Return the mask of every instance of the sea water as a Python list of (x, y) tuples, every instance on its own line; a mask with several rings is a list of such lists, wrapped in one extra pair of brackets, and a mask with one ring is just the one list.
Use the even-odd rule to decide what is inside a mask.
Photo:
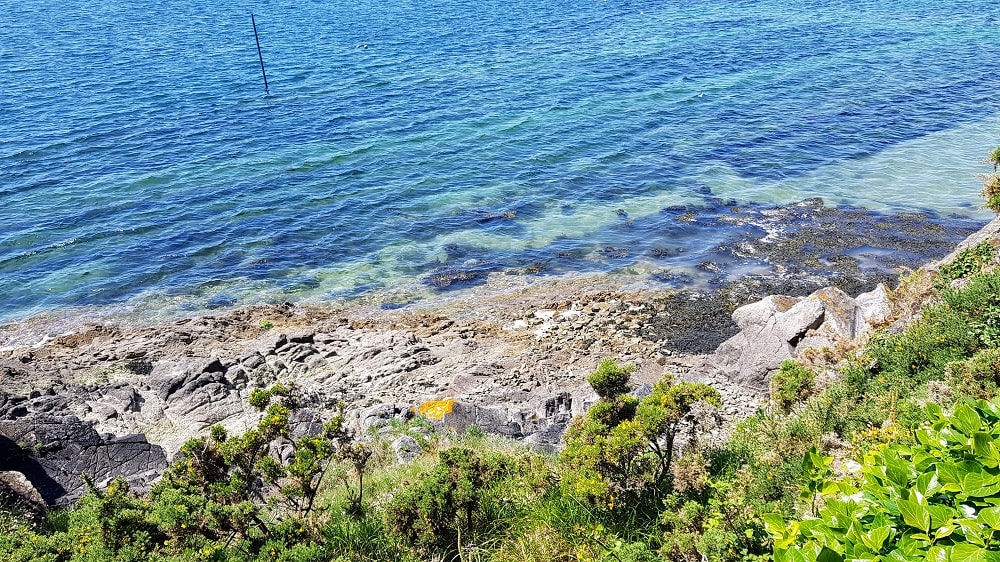
[[(0, 322), (97, 309), (129, 309), (143, 314), (284, 300), (323, 302), (393, 290), (416, 296), (435, 293), (435, 271), (524, 268), (554, 255), (571, 256), (563, 270), (596, 271), (623, 268), (622, 260), (600, 260), (596, 250), (669, 236), (651, 228), (623, 228), (681, 204), (696, 209), (709, 197), (776, 206), (818, 196), (831, 205), (864, 206), (878, 212), (916, 211), (987, 219), (977, 196), (983, 157), (1000, 142), (1000, 18), (993, 2), (940, 0), (835, 2), (591, 0), (381, 1), (25, 0), (7, 3), (0, 18)], [(269, 89), (265, 92), (250, 15), (255, 14)]]

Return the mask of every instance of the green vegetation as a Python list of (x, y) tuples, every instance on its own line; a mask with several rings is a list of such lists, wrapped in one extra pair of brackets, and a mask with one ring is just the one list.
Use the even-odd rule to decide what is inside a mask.
[(983, 175), (982, 177), (984, 184), (981, 194), (986, 201), (985, 206), (995, 212), (1000, 213), (1000, 173), (997, 172), (1000, 167), (1000, 146), (992, 151), (984, 162), (993, 165), (993, 173)]
[(812, 395), (814, 391), (814, 385), (815, 373), (793, 361), (787, 359), (771, 377), (771, 399), (786, 413), (796, 404)]
[[(699, 430), (721, 400), (714, 388), (663, 377), (644, 398), (630, 395), (632, 367), (607, 359), (588, 379), (600, 400), (568, 428), (560, 455), (546, 456), (473, 427), (463, 434), (437, 429), (420, 415), (407, 422), (394, 421), (377, 436), (349, 432), (339, 410), (317, 435), (293, 435), (290, 420), (300, 405), (294, 387), (280, 385), (253, 393), (249, 402), (262, 413), (258, 426), (235, 437), (220, 427), (184, 445), (164, 477), (146, 495), (135, 494), (120, 480), (101, 490), (94, 486), (72, 510), (50, 512), (44, 521), (10, 511), (0, 512), (0, 556), (9, 561), (398, 561), (437, 560), (514, 562), (539, 561), (636, 562), (653, 560), (731, 562), (743, 561), (1000, 560), (1000, 272), (994, 269), (997, 251), (990, 242), (966, 249), (932, 281), (911, 276), (895, 295), (926, 303), (903, 330), (875, 332), (862, 351), (836, 367), (785, 362), (771, 377), (772, 403), (738, 425), (724, 442), (706, 438)], [(411, 463), (398, 464), (387, 441), (404, 433), (417, 440), (426, 453)], [(1000, 148), (991, 158), (1000, 165)]]
[(619, 367), (613, 360), (605, 360), (600, 367), (588, 380), (601, 398), (583, 417), (575, 419), (564, 436), (566, 445), (559, 460), (564, 468), (562, 482), (566, 494), (593, 505), (605, 505), (613, 509), (615, 501), (639, 501), (650, 492), (663, 491), (670, 472), (675, 441), (680, 423), (691, 410), (692, 405), (701, 401), (717, 406), (721, 405), (719, 393), (708, 385), (687, 383), (672, 384), (669, 376), (655, 385), (651, 394), (642, 400), (626, 394), (628, 377), (631, 367)]
[(945, 265), (940, 268), (940, 275), (937, 279), (937, 287), (946, 287), (954, 280), (967, 277), (980, 271), (995, 260), (997, 251), (991, 242), (987, 241), (961, 251), (951, 263)]
[(774, 537), (774, 562), (842, 560), (922, 560), (987, 561), (1000, 560), (1000, 493), (1000, 398), (989, 402), (981, 400), (958, 403), (950, 414), (935, 404), (928, 404), (924, 411), (927, 421), (913, 431), (913, 442), (884, 444), (866, 453), (856, 472), (835, 483), (828, 468), (834, 458), (819, 456), (812, 450), (806, 458), (806, 466), (812, 491), (821, 497), (824, 505), (811, 517), (787, 524), (779, 513), (765, 516), (768, 531)]

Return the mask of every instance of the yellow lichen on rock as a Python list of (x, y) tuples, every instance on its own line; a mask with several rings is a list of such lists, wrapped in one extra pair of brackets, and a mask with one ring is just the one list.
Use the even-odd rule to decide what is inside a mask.
[(416, 412), (426, 418), (440, 420), (447, 414), (452, 412), (455, 401), (451, 398), (440, 400), (434, 400), (426, 402), (417, 407)]

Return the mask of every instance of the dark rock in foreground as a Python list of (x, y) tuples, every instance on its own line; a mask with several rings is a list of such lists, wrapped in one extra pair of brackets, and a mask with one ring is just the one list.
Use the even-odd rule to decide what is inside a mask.
[[(45, 401), (27, 401), (0, 394), (0, 470), (21, 473), (48, 505), (67, 505), (82, 496), (86, 489), (84, 474), (96, 485), (105, 486), (117, 477), (124, 477), (134, 489), (144, 490), (167, 468), (165, 452), (160, 446), (149, 443), (142, 434), (119, 437), (98, 434), (92, 425), (72, 415), (33, 411), (36, 407), (45, 408)], [(30, 493), (21, 493), (21, 497), (30, 497)]]

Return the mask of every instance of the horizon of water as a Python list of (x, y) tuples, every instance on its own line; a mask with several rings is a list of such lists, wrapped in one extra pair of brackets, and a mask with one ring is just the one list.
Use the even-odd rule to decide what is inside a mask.
[[(703, 205), (710, 197), (777, 206), (819, 195), (830, 205), (861, 206), (884, 213), (912, 211), (986, 218), (978, 194), (982, 157), (1000, 142), (1000, 42), (995, 41), (1000, 19), (985, 1), (820, 3), (603, 1), (479, 2), (390, 0), (380, 3), (261, 2), (29, 0), (10, 6), (0, 41), (0, 323), (89, 310), (127, 310), (147, 316), (263, 302), (329, 302), (393, 290), (407, 300), (440, 294), (428, 281), (437, 272), (488, 264), (492, 271), (524, 268), (559, 253), (578, 257), (558, 273), (619, 271), (623, 262), (601, 260), (596, 249), (650, 243), (690, 247), (699, 241), (665, 239), (654, 218), (666, 207)], [(249, 10), (255, 14), (271, 92), (264, 93)], [(698, 251), (669, 265), (694, 265)]]

